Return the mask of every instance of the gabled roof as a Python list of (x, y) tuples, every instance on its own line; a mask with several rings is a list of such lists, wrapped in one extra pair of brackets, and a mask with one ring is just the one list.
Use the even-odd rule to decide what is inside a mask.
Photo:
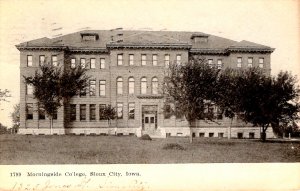
[[(199, 32), (164, 31), (149, 31), (127, 30), (87, 30), (83, 31), (77, 32), (50, 39), (46, 37), (22, 43), (16, 46), (20, 50), (29, 48), (64, 48), (72, 50), (106, 50), (114, 48), (143, 48), (179, 48), (190, 49), (191, 52), (196, 52), (209, 53), (214, 52), (218, 54), (221, 53), (226, 53), (229, 51), (244, 50), (262, 50), (271, 52), (275, 49), (270, 48), (270, 47), (246, 41), (239, 42), (224, 38)], [(83, 34), (87, 34), (96, 35), (97, 37), (95, 41), (87, 41), (82, 39)], [(199, 43), (193, 40), (197, 37), (202, 37), (207, 38), (206, 42)]]

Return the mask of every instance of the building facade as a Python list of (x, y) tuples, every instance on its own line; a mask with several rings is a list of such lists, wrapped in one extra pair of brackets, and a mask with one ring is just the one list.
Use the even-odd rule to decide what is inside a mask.
[[(185, 136), (190, 134), (190, 129), (186, 120), (166, 115), (164, 111), (165, 102), (162, 90), (162, 86), (170, 65), (176, 63), (186, 63), (191, 56), (204, 56), (210, 65), (222, 69), (229, 67), (234, 68), (261, 67), (269, 76), (271, 71), (270, 62), (270, 56), (274, 49), (266, 46), (246, 41), (238, 42), (212, 35), (196, 32), (148, 31), (100, 30), (94, 31), (89, 30), (74, 33), (51, 39), (47, 38), (38, 39), (16, 45), (20, 53), (20, 134), (50, 134), (49, 121), (43, 108), (39, 107), (32, 94), (33, 88), (25, 84), (23, 76), (31, 76), (40, 66), (46, 62), (63, 69), (67, 69), (79, 65), (88, 69), (87, 75), (91, 76), (88, 89), (77, 96), (72, 98), (70, 104), (67, 108), (61, 107), (54, 118), (53, 134), (96, 134), (105, 135), (109, 134), (120, 135), (136, 135), (149, 134), (153, 137)], [(199, 120), (194, 123), (191, 129), (194, 137), (225, 137), (229, 136), (240, 138), (260, 138), (260, 128), (244, 123), (236, 117), (229, 129), (231, 120), (219, 115), (217, 121)], [(100, 108), (109, 104), (117, 109), (117, 119), (110, 122), (101, 118)], [(271, 130), (267, 133), (267, 137), (274, 137)]]

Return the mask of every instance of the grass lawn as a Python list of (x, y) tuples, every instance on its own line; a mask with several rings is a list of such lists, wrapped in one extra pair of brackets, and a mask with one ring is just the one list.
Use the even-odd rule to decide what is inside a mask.
[[(300, 162), (300, 141), (286, 141), (274, 140), (263, 143), (258, 140), (236, 139), (229, 140), (225, 138), (220, 139), (216, 138), (195, 138), (193, 143), (190, 145), (188, 138), (178, 138), (156, 139), (149, 141), (142, 140), (133, 136), (83, 136), (67, 135), (53, 136), (41, 135), (37, 136), (27, 135), (0, 135), (0, 164), (108, 164), (120, 163), (123, 164), (141, 164), (174, 163), (241, 163), (274, 162)], [(169, 143), (177, 143), (185, 149), (183, 150), (167, 150), (162, 148)]]

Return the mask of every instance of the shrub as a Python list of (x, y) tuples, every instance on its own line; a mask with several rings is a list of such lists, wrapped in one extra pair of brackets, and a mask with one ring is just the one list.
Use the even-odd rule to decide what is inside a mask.
[(165, 144), (163, 147), (164, 150), (187, 150), (185, 148), (177, 143), (167, 143), (169, 144)]
[(151, 142), (152, 138), (147, 134), (145, 134), (141, 136), (140, 139), (143, 140), (150, 140)]

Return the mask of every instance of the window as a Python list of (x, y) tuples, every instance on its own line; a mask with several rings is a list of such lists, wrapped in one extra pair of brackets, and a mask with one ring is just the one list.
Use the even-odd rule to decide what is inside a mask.
[(157, 66), (157, 56), (158, 55), (154, 54), (152, 56), (152, 62), (153, 66)]
[(118, 95), (122, 95), (123, 93), (123, 81), (122, 77), (118, 77), (117, 80), (117, 93)]
[(217, 61), (217, 69), (222, 69), (222, 61), (223, 60), (219, 59)]
[(254, 139), (255, 137), (255, 133), (254, 132), (250, 132), (249, 135), (249, 139)]
[(123, 54), (118, 54), (117, 57), (117, 64), (118, 66), (123, 65)]
[(81, 58), (80, 60), (80, 64), (81, 68), (85, 68), (86, 66), (86, 62), (85, 58)]
[(86, 88), (84, 88), (80, 90), (80, 97), (85, 97), (86, 95)]
[(27, 66), (32, 66), (33, 64), (33, 59), (32, 55), (28, 55), (27, 58)]
[(96, 81), (94, 80), (90, 80), (89, 88), (90, 96), (96, 96)]
[(167, 54), (166, 53), (164, 61), (166, 69), (167, 68), (169, 68), (170, 60), (170, 56), (171, 55)]
[(80, 119), (81, 121), (86, 120), (86, 104), (80, 104)]
[(176, 55), (176, 64), (179, 65), (181, 64), (181, 55), (177, 54), (179, 55)]
[(244, 138), (243, 137), (243, 133), (242, 132), (238, 132), (237, 134), (237, 138), (240, 139)]
[(129, 56), (129, 65), (134, 65), (134, 56), (135, 55), (131, 54)]
[(105, 69), (105, 58), (100, 58), (100, 69)]
[(90, 61), (90, 67), (91, 69), (95, 69), (96, 67), (96, 59), (95, 58), (91, 58)]
[(56, 67), (57, 65), (58, 67), (58, 63), (57, 56), (52, 56), (52, 65)]
[(32, 95), (33, 93), (33, 86), (31, 84), (27, 84), (26, 87), (26, 91), (27, 95)]
[(117, 117), (118, 119), (122, 119), (123, 117), (123, 103), (117, 103)]
[(106, 96), (106, 81), (104, 80), (100, 80), (99, 83), (99, 95), (102, 96)]
[(45, 64), (45, 56), (44, 55), (40, 55), (39, 58), (39, 65), (41, 66)]
[(242, 57), (238, 57), (237, 60), (237, 67), (240, 68), (242, 67)]
[(253, 59), (254, 58), (250, 57), (248, 59), (248, 67), (252, 67), (253, 65)]
[(147, 57), (146, 59), (146, 54), (142, 54), (141, 57), (141, 64), (142, 66), (146, 65), (146, 61)]
[(128, 93), (130, 94), (134, 94), (135, 88), (135, 84), (134, 86), (135, 82), (135, 81), (133, 77), (130, 77), (128, 81)]
[(263, 68), (264, 66), (264, 58), (259, 58), (259, 68)]
[(76, 66), (76, 60), (77, 59), (73, 58), (71, 60), (71, 68), (75, 68)]
[(224, 136), (224, 133), (218, 133), (218, 137), (221, 138), (225, 137)]
[(76, 104), (70, 104), (70, 119), (71, 121), (75, 121), (76, 119)]
[(199, 133), (199, 137), (205, 137), (205, 133)]
[(135, 104), (133, 103), (129, 103), (128, 108), (128, 112), (129, 114), (128, 118), (130, 119), (134, 119), (135, 117)]
[(213, 59), (208, 59), (208, 63), (209, 67), (211, 67), (212, 69), (213, 65)]
[(39, 120), (45, 120), (45, 109), (43, 107), (39, 106), (38, 115), (39, 113)]
[(99, 107), (99, 119), (101, 120), (105, 120), (104, 111), (106, 107), (106, 105), (104, 104), (100, 104)]
[(152, 80), (152, 94), (158, 94), (158, 80), (155, 76)]
[(26, 119), (33, 119), (33, 104), (31, 103), (27, 103), (26, 106)]
[(209, 137), (214, 137), (214, 133), (209, 133)]
[(96, 120), (96, 105), (94, 104), (90, 104), (90, 121)]
[(146, 94), (147, 92), (147, 80), (144, 76), (142, 79), (141, 77), (141, 94)]

